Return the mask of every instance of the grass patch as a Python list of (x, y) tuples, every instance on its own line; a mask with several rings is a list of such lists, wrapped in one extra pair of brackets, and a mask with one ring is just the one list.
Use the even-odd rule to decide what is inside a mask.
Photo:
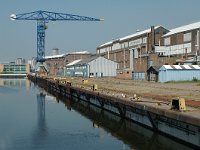
[(164, 83), (175, 83), (173, 84), (182, 83), (199, 83), (196, 85), (200, 86), (200, 80), (194, 80), (190, 81), (169, 81)]

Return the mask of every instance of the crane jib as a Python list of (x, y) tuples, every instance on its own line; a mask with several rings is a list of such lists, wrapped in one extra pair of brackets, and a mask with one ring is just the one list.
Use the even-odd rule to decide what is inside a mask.
[(101, 21), (104, 19), (98, 19), (90, 17), (76, 15), (61, 13), (52, 12), (44, 11), (40, 11), (42, 10), (38, 11), (27, 13), (15, 15), (15, 14), (10, 15), (10, 19), (13, 20), (36, 20), (37, 22), (37, 61), (40, 62), (44, 62), (45, 54), (45, 29), (47, 29), (47, 26), (44, 24), (47, 23), (49, 21)]

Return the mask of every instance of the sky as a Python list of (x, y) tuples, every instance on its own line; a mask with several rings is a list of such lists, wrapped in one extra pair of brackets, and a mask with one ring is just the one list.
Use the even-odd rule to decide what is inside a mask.
[(31, 12), (39, 10), (73, 14), (97, 18), (104, 18), (104, 22), (81, 22), (65, 21), (49, 22), (46, 32), (45, 51), (46, 56), (52, 55), (52, 49), (57, 47), (60, 51), (60, 54), (81, 51), (88, 51), (92, 53), (96, 53), (96, 48), (100, 45), (105, 43), (111, 40), (126, 36), (135, 33), (138, 29), (141, 31), (148, 28), (153, 25), (161, 25), (168, 29), (170, 29), (200, 21), (199, 8), (200, 4), (200, 0), (0, 0), (0, 62), (6, 62), (13, 61), (17, 58), (21, 58), (30, 59), (36, 56), (37, 41), (36, 26), (36, 21), (11, 21), (8, 17), (12, 14), (18, 14)]

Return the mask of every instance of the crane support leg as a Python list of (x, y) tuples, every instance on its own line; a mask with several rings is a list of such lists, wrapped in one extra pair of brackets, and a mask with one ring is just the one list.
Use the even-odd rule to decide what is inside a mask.
[(37, 62), (44, 62), (45, 60), (45, 21), (43, 20), (38, 20), (37, 23)]

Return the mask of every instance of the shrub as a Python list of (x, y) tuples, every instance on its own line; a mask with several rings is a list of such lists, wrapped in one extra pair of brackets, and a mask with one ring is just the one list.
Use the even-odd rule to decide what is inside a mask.
[(199, 80), (195, 77), (193, 77), (192, 81), (197, 82)]

